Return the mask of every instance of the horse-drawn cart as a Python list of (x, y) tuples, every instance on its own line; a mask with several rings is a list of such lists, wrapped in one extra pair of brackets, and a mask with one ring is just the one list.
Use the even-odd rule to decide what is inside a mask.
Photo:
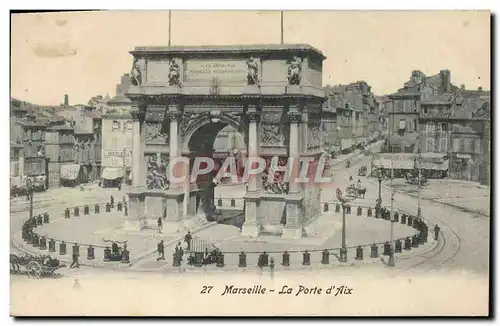
[(366, 165), (361, 166), (358, 170), (358, 176), (366, 176), (367, 170), (367, 169)]
[(30, 256), (32, 255), (19, 256), (11, 254), (10, 256), (11, 270), (13, 272), (20, 272), (20, 267), (24, 268), (29, 278), (38, 279), (45, 276), (53, 275), (55, 271), (66, 266), (60, 263), (58, 259), (54, 259), (47, 255), (41, 256)]

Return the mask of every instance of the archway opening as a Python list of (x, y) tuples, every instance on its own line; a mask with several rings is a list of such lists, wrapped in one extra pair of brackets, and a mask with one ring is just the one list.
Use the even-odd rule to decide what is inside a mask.
[[(244, 222), (244, 196), (246, 192), (246, 188), (242, 181), (244, 170), (244, 161), (246, 157), (247, 149), (244, 135), (233, 125), (224, 121), (213, 122), (213, 121), (199, 127), (191, 136), (188, 143), (188, 148), (193, 159), (197, 157), (210, 158), (214, 164), (214, 168), (206, 173), (197, 175), (196, 182), (198, 191), (197, 200), (197, 213), (204, 214), (207, 220), (230, 225), (241, 228)], [(223, 163), (229, 160), (234, 160), (236, 170)], [(218, 179), (222, 174), (220, 170), (222, 166), (226, 167), (227, 176)], [(205, 164), (201, 163), (199, 168), (206, 168)]]

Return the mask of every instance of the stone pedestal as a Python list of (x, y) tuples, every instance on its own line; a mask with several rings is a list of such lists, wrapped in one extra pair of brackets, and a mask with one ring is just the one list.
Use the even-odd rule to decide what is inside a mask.
[(247, 192), (245, 199), (246, 203), (245, 204), (245, 221), (242, 227), (241, 236), (256, 237), (259, 235), (260, 227), (258, 223), (259, 219), (260, 201), (260, 197), (258, 193)]
[(180, 232), (184, 230), (184, 225), (183, 216), (184, 218), (183, 207), (184, 193), (183, 189), (170, 189), (165, 192), (166, 204), (166, 215), (163, 221), (163, 230), (166, 232)]
[(128, 203), (129, 207), (129, 214), (128, 218), (124, 222), (124, 229), (132, 231), (142, 230), (145, 226), (145, 217), (144, 213), (145, 203), (144, 189), (136, 188), (132, 188), (130, 193), (128, 195), (129, 199)]
[(285, 195), (286, 209), (286, 223), (282, 234), (282, 238), (287, 239), (300, 239), (302, 236), (303, 226), (302, 228), (303, 210), (302, 204), (303, 202), (303, 197), (298, 193), (296, 194)]

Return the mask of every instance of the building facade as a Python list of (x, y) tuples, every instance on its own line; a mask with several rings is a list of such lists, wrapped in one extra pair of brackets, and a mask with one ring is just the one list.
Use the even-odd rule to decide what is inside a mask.
[(103, 115), (102, 122), (102, 143), (101, 166), (102, 172), (101, 176), (102, 186), (118, 186), (119, 183), (130, 183), (131, 177), (132, 137), (132, 117), (130, 113), (130, 103), (122, 103), (118, 106), (118, 101), (108, 109), (107, 113)]
[(79, 164), (75, 163), (74, 156), (75, 143), (74, 126), (74, 122), (63, 120), (48, 124), (46, 131), (45, 149), (48, 162), (48, 182), (50, 187), (71, 186), (78, 184), (78, 177), (80, 168)]

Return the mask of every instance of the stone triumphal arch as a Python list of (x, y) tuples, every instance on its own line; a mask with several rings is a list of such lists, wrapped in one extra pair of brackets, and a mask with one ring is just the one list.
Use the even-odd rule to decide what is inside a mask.
[[(155, 223), (160, 215), (164, 218), (163, 227), (178, 230), (195, 227), (201, 199), (206, 192), (204, 183), (194, 182), (183, 185), (166, 185), (165, 174), (172, 159), (182, 157), (189, 158), (191, 170), (194, 157), (205, 152), (221, 129), (230, 124), (244, 136), (248, 157), (261, 157), (268, 160), (277, 155), (285, 165), (288, 157), (310, 157), (317, 159), (322, 155), (321, 122), (321, 111), (324, 95), (322, 87), (322, 63), (326, 56), (309, 45), (282, 45), (173, 47), (137, 47), (132, 51), (133, 63), (131, 74), (132, 84), (126, 95), (133, 102), (133, 153), (132, 172), (133, 186), (129, 195), (130, 218), (127, 222), (128, 228), (141, 228), (145, 222)], [(269, 231), (279, 233), (284, 237), (293, 238), (302, 236), (302, 226), (320, 214), (320, 185), (291, 183), (274, 187), (263, 183), (261, 177), (250, 179), (245, 196), (245, 220), (241, 234), (253, 236)]]

